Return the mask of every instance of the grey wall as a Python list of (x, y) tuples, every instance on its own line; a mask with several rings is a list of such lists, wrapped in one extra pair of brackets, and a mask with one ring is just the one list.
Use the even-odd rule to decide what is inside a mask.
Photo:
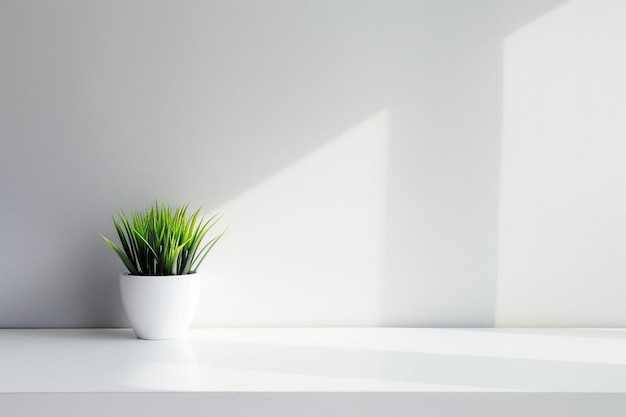
[[(205, 268), (203, 304), (217, 306), (202, 310), (197, 325), (348, 325), (491, 326), (496, 318), (498, 188), (502, 110), (502, 50), (505, 37), (563, 2), (555, 0), (310, 1), (33, 1), (3, 0), (0, 7), (0, 327), (126, 326), (116, 280), (122, 266), (101, 240), (98, 233), (113, 234), (109, 214), (118, 208), (143, 208), (156, 198), (173, 204), (188, 201), (209, 211), (223, 209), (232, 227), (222, 248), (217, 248)], [(367, 293), (361, 295), (359, 249), (367, 247), (368, 217), (347, 219), (343, 206), (357, 187), (367, 194), (371, 182), (350, 177), (351, 153), (342, 150), (346, 164), (334, 163), (329, 173), (319, 152), (379, 112), (385, 113), (384, 173), (384, 188), (374, 179), (385, 206), (379, 229), (380, 271), (365, 282)], [(280, 211), (289, 195), (264, 208), (279, 215), (264, 220), (243, 196), (311, 155), (318, 155), (313, 171), (325, 172), (325, 178), (271, 189), (279, 196), (294, 187), (313, 194), (329, 185), (328, 176), (344, 179), (324, 218), (344, 230), (335, 238), (307, 232), (283, 240), (289, 226), (306, 223), (313, 233), (317, 224), (302, 207)], [(281, 254), (281, 248), (302, 245), (326, 248), (325, 256), (352, 249), (341, 268), (324, 271), (325, 261), (303, 251), (300, 259), (322, 267), (314, 278), (297, 274), (298, 266)], [(267, 263), (262, 269), (248, 255), (252, 238), (239, 224), (263, 225), (254, 243)], [(356, 156), (364, 129), (350, 140)], [(374, 314), (366, 313), (374, 297)]]

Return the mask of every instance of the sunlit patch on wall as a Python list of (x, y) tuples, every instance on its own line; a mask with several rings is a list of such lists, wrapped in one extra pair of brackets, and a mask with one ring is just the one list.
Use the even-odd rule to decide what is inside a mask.
[(626, 38), (626, 2), (619, 0), (600, 1), (576, 0), (565, 4), (507, 37), (504, 44), (504, 111), (500, 198), (497, 324), (503, 326), (567, 326), (622, 325), (626, 323), (626, 304), (622, 301), (626, 290), (624, 255), (626, 246), (626, 56), (623, 46)]
[(389, 129), (389, 111), (381, 111), (350, 129), (307, 156), (268, 178), (259, 180), (258, 184), (222, 206), (225, 218), (231, 225), (227, 235), (215, 250), (206, 266), (202, 298), (194, 325), (201, 326), (237, 325), (243, 326), (372, 325), (379, 323), (385, 238), (385, 223)]

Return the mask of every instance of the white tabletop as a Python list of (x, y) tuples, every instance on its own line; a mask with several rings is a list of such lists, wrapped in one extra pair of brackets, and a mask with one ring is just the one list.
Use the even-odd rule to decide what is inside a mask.
[(165, 341), (148, 341), (136, 339), (131, 329), (0, 329), (0, 393), (139, 392), (490, 392), (626, 393), (626, 329), (425, 329), (388, 328), (294, 329), (192, 329), (185, 338)]

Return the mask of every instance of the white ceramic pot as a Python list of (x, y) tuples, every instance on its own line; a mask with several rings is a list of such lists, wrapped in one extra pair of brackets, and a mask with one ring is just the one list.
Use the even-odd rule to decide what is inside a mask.
[(130, 322), (138, 338), (145, 339), (170, 339), (182, 336), (191, 324), (197, 306), (201, 280), (199, 273), (183, 275), (159, 276), (141, 276), (122, 273), (120, 277), (120, 286), (123, 305)]

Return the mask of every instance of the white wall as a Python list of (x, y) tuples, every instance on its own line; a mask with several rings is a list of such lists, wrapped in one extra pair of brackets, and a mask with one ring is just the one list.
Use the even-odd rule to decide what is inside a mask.
[(116, 280), (122, 266), (97, 235), (112, 234), (110, 213), (118, 208), (143, 208), (157, 197), (164, 202), (202, 204), (208, 211), (223, 210), (231, 229), (204, 266), (203, 299), (195, 325), (358, 325), (487, 326), (495, 324), (498, 286), (497, 241), (504, 39), (563, 2), (555, 0), (312, 1), (34, 1), (4, 0), (0, 10), (0, 327), (125, 326)]
[(497, 324), (504, 326), (623, 326), (626, 322), (626, 304), (622, 301), (626, 290), (626, 97), (626, 57), (623, 46), (626, 36), (626, 2), (619, 0), (588, 1), (573, 0), (508, 36), (504, 44), (504, 134), (503, 139), (497, 311)]

